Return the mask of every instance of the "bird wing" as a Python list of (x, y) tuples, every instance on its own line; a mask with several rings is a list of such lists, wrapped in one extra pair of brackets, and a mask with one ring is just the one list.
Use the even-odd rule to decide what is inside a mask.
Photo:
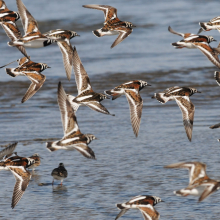
[(12, 199), (12, 202), (11, 207), (14, 208), (17, 204), (23, 195), (29, 183), (31, 176), (31, 174), (23, 167), (22, 166), (18, 167), (9, 166), (8, 168), (10, 169), (14, 176), (16, 180), (16, 182), (14, 188)]
[(111, 115), (109, 112), (100, 102), (96, 101), (91, 101), (87, 102), (84, 102), (84, 104), (93, 110), (97, 111), (98, 112), (106, 114), (110, 114)]
[[(16, 24), (17, 23), (9, 22), (4, 22), (1, 24), (8, 37), (10, 38), (12, 42), (20, 39), (21, 38), (21, 34)], [(28, 57), (26, 50), (25, 50), (24, 46), (20, 45), (21, 46), (16, 46), (25, 57)]]
[(128, 101), (130, 109), (130, 117), (132, 126), (134, 133), (136, 136), (137, 137), (139, 132), (141, 117), (142, 113), (143, 101), (138, 91), (134, 90), (130, 90), (126, 89), (125, 92), (126, 97)]
[(30, 33), (35, 32), (40, 33), (37, 22), (34, 18), (26, 8), (22, 1), (20, 0), (16, 0), (17, 5), (19, 14), (21, 18), (22, 23), (25, 34), (26, 35)]
[(193, 104), (190, 100), (188, 96), (182, 96), (184, 97), (179, 97), (175, 98), (176, 101), (178, 105), (182, 112), (183, 122), (188, 139), (191, 141), (192, 137), (193, 122), (194, 116), (195, 108)]
[(36, 72), (24, 72), (24, 73), (31, 81), (31, 83), (21, 102), (23, 103), (32, 97), (43, 85), (46, 79), (46, 76), (42, 74), (35, 71)]
[(189, 169), (189, 184), (192, 184), (197, 180), (201, 178), (203, 178), (207, 176), (206, 171), (206, 165), (202, 163), (198, 162), (179, 162), (181, 163), (176, 163), (165, 166), (164, 168), (185, 168)]
[(219, 188), (219, 183), (216, 181), (211, 181), (209, 182), (200, 184), (203, 186), (206, 186), (198, 201), (200, 202), (202, 201), (214, 192)]
[(90, 80), (87, 73), (84, 68), (80, 59), (80, 57), (79, 57), (75, 47), (74, 46), (73, 53), (73, 64), (75, 76), (78, 92), (78, 94), (80, 94), (85, 91), (88, 90), (92, 90), (91, 83), (90, 85)]
[(119, 218), (125, 214), (129, 209), (122, 209), (116, 217), (115, 220), (119, 219)]
[(61, 114), (62, 124), (63, 124), (64, 136), (65, 136), (73, 132), (79, 131), (79, 127), (78, 126), (76, 117), (74, 111), (71, 106), (70, 102), (69, 102), (66, 94), (62, 86), (61, 82), (59, 82), (58, 87), (58, 102)]
[(220, 86), (220, 72), (219, 71), (215, 71), (214, 73), (214, 77), (218, 85)]
[(184, 37), (186, 35), (183, 33), (181, 33), (174, 31), (169, 25), (168, 30), (168, 31), (174, 34)]
[(73, 61), (73, 49), (71, 44), (69, 40), (70, 39), (65, 39), (65, 41), (57, 41), (57, 43), (61, 51), (63, 58), (64, 67), (66, 71), (66, 73), (68, 80), (70, 80), (72, 71)]
[(150, 205), (148, 205), (145, 207), (139, 207), (139, 209), (141, 212), (144, 218), (144, 220), (158, 220), (160, 215), (159, 214), (153, 206), (149, 204)]
[(77, 143), (79, 144), (74, 144), (74, 149), (78, 150), (81, 154), (87, 158), (94, 159), (95, 159), (95, 155), (92, 149), (89, 147), (88, 146), (86, 143)]
[(1, 151), (0, 152), (0, 160), (1, 160), (5, 157), (3, 156), (11, 155), (14, 151), (16, 147), (18, 142), (16, 142), (12, 144), (7, 147)]
[(220, 61), (218, 57), (218, 53), (216, 53), (214, 49), (210, 47), (208, 43), (202, 42), (204, 43), (193, 43), (199, 50), (200, 48), (200, 50), (213, 64), (219, 68), (220, 68)]
[(95, 5), (83, 5), (83, 7), (88, 8), (94, 9), (101, 10), (105, 13), (104, 14), (105, 23), (109, 21), (109, 20), (113, 20), (113, 19), (117, 18), (117, 9), (111, 6), (105, 5), (97, 5), (93, 4)]
[(133, 30), (132, 28), (126, 27), (119, 27), (115, 29), (115, 30), (119, 32), (119, 35), (118, 36), (111, 46), (111, 48), (115, 47), (117, 45), (122, 42), (125, 38), (129, 36)]

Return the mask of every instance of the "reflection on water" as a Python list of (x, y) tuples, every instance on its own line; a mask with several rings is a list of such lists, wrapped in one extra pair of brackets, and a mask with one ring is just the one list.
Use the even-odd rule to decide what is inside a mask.
[[(219, 107), (219, 99), (220, 89), (214, 79), (214, 72), (218, 69), (198, 50), (176, 50), (169, 44), (178, 40), (177, 36), (169, 33), (167, 29), (169, 25), (179, 32), (189, 32), (196, 33), (199, 28), (198, 22), (207, 21), (219, 14), (219, 1), (213, 1), (184, 1), (157, 1), (147, 2), (142, 0), (134, 1), (111, 1), (112, 5), (118, 8), (118, 15), (121, 19), (130, 21), (137, 26), (129, 37), (113, 49), (109, 49), (116, 36), (97, 38), (92, 34), (92, 30), (102, 27), (103, 12), (95, 10), (90, 10), (80, 7), (88, 2), (67, 0), (65, 4), (60, 4), (60, 0), (47, 1), (47, 7), (41, 7), (46, 3), (42, 0), (32, 2), (24, 0), (25, 5), (37, 19), (42, 33), (52, 29), (60, 28), (73, 30), (82, 36), (70, 41), (75, 45), (95, 91), (100, 92), (110, 89), (127, 81), (138, 79), (146, 81), (153, 86), (142, 89), (141, 94), (144, 103), (139, 135), (135, 139), (130, 121), (129, 107), (125, 95), (115, 100), (104, 100), (103, 105), (117, 116), (113, 117), (95, 112), (83, 106), (77, 112), (77, 118), (81, 133), (93, 133), (98, 139), (90, 144), (96, 155), (97, 160), (90, 160), (84, 157), (76, 151), (61, 151), (49, 152), (46, 148), (45, 142), (61, 139), (63, 135), (63, 131), (59, 108), (57, 102), (57, 85), (60, 80), (67, 94), (77, 95), (77, 90), (73, 74), (71, 80), (67, 81), (60, 51), (56, 43), (47, 48), (35, 49), (26, 49), (33, 61), (46, 63), (53, 68), (44, 71), (47, 78), (42, 88), (29, 100), (21, 105), (21, 100), (30, 84), (29, 79), (21, 76), (13, 78), (7, 75), (4, 69), (0, 69), (0, 94), (1, 146), (18, 141), (17, 151), (19, 155), (28, 156), (38, 152), (43, 158), (39, 167), (32, 173), (32, 179), (23, 197), (12, 212), (10, 207), (12, 194), (15, 181), (13, 176), (10, 172), (0, 171), (0, 189), (1, 206), (0, 215), (1, 219), (13, 219), (15, 214), (17, 219), (29, 218), (34, 219), (61, 219), (93, 220), (114, 219), (118, 213), (115, 203), (126, 201), (137, 195), (144, 194), (159, 196), (166, 202), (156, 207), (162, 219), (218, 219), (219, 213), (219, 192), (215, 193), (201, 203), (197, 203), (197, 198), (191, 197), (176, 197), (172, 192), (188, 184), (188, 174), (186, 170), (173, 171), (164, 169), (164, 165), (181, 161), (200, 161), (206, 163), (208, 176), (220, 179), (219, 144), (216, 139), (220, 136), (218, 129), (212, 131), (209, 126), (220, 122)], [(192, 142), (188, 141), (185, 132), (180, 111), (175, 102), (169, 102), (165, 106), (150, 98), (155, 93), (173, 86), (188, 86), (196, 88), (203, 93), (195, 95), (191, 99), (195, 106), (195, 115)], [(2, 55), (0, 62), (0, 66), (22, 57), (21, 53), (15, 48), (7, 47), (8, 38), (0, 28), (0, 46)], [(69, 175), (60, 187), (58, 180), (52, 185), (51, 172), (60, 162), (64, 163)], [(139, 212), (129, 211), (121, 219), (143, 219)], [(220, 39), (218, 31), (209, 32), (216, 40)], [(10, 0), (7, 4), (10, 9), (16, 10), (16, 5)], [(102, 0), (101, 4), (110, 4), (106, 0)], [(213, 42), (211, 46), (216, 47), (218, 42)], [(43, 12), (38, 15), (37, 10)]]

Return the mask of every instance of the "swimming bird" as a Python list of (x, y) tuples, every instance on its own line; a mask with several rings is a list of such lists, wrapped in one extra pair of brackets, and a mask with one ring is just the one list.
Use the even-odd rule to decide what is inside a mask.
[(25, 34), (24, 36), (19, 38), (19, 39), (12, 40), (11, 42), (8, 42), (8, 45), (11, 46), (22, 46), (32, 48), (39, 48), (47, 46), (53, 43), (54, 41), (50, 39), (49, 39), (39, 31), (38, 25), (37, 22), (31, 14), (27, 9), (21, 0), (16, 0), (17, 5), (19, 14), (21, 18), (22, 23)]
[[(29, 183), (31, 176), (31, 174), (25, 169), (27, 168), (33, 164), (35, 162), (34, 159), (23, 157), (16, 156), (12, 157), (7, 157), (1, 162), (0, 163), (0, 170), (4, 169), (5, 170), (10, 170), (13, 174), (16, 180), (13, 193), (11, 207), (14, 208), (20, 200), (24, 193)], [(8, 148), (3, 150), (8, 156), (9, 152), (12, 153), (15, 148), (17, 144), (18, 143), (11, 144)], [(2, 156), (2, 152), (0, 152), (1, 157)]]
[(202, 93), (198, 91), (197, 90), (197, 89), (189, 87), (180, 87), (176, 86), (167, 89), (160, 93), (155, 93), (153, 97), (151, 98), (156, 98), (160, 103), (164, 104), (168, 101), (175, 100), (177, 103), (179, 107), (182, 112), (183, 122), (188, 139), (191, 141), (192, 137), (193, 122), (194, 118), (195, 107), (191, 101), (190, 101), (189, 97), (195, 93)]
[(173, 46), (178, 49), (184, 48), (185, 47), (189, 49), (193, 49), (197, 48), (194, 43), (197, 42), (204, 42), (208, 44), (212, 42), (212, 41), (216, 41), (212, 36), (198, 35), (197, 35), (190, 33), (181, 33), (174, 31), (169, 25), (168, 30), (168, 31), (172, 33), (180, 36), (184, 38), (184, 39), (175, 43), (172, 43), (172, 47)]
[(31, 158), (35, 160), (35, 162), (30, 166), (28, 168), (33, 170), (34, 171), (36, 167), (38, 167), (41, 163), (40, 157), (41, 158), (38, 153), (36, 153), (29, 157), (30, 158)]
[(63, 163), (60, 163), (58, 168), (53, 169), (52, 173), (51, 174), (52, 178), (53, 176), (52, 186), (54, 182), (54, 179), (59, 180), (61, 180), (61, 184), (60, 184), (61, 186), (63, 181), (66, 177), (67, 179), (68, 174), (67, 170), (65, 168)]
[(78, 126), (77, 121), (74, 110), (73, 110), (66, 94), (61, 84), (61, 82), (59, 82), (58, 87), (58, 102), (61, 114), (62, 124), (63, 124), (64, 136), (61, 140), (52, 142), (48, 142), (47, 141), (46, 146), (49, 151), (55, 151), (60, 149), (71, 150), (77, 150), (84, 156), (88, 158), (95, 159), (95, 155), (91, 148), (88, 147), (88, 144), (93, 140), (97, 138), (94, 135), (90, 134), (82, 134)]
[(199, 24), (201, 27), (198, 32), (199, 35), (202, 31), (218, 30), (220, 33), (220, 16), (218, 16), (212, 19), (208, 22), (199, 22)]
[(120, 212), (115, 219), (116, 220), (120, 218), (123, 215), (130, 209), (139, 209), (141, 212), (144, 218), (144, 220), (158, 220), (160, 216), (159, 214), (154, 207), (154, 206), (160, 202), (163, 202), (159, 197), (146, 195), (140, 195), (133, 198), (127, 202), (115, 205), (121, 210)]
[(73, 49), (69, 39), (71, 39), (76, 36), (81, 36), (76, 33), (76, 32), (68, 30), (56, 29), (57, 30), (52, 30), (44, 34), (48, 38), (53, 40), (56, 41), (61, 51), (63, 57), (63, 61), (66, 72), (66, 73), (68, 80), (70, 80), (72, 71), (73, 61)]
[(68, 95), (68, 98), (71, 100), (70, 102), (75, 112), (77, 110), (79, 106), (84, 105), (85, 105), (94, 110), (101, 113), (110, 115), (114, 116), (115, 115), (109, 113), (109, 112), (100, 102), (105, 99), (109, 99), (107, 98), (109, 97), (101, 93), (96, 93), (92, 88), (89, 77), (83, 66), (83, 65), (77, 52), (75, 47), (74, 46), (73, 53), (73, 64), (78, 93), (78, 97), (77, 95), (76, 97)]
[(104, 12), (104, 16), (105, 20), (104, 25), (101, 29), (94, 30), (93, 32), (95, 36), (100, 37), (107, 35), (117, 35), (118, 33), (118, 36), (111, 46), (111, 49), (120, 43), (127, 37), (131, 34), (133, 30), (132, 28), (135, 27), (131, 22), (123, 21), (119, 20), (119, 19), (117, 16), (117, 9), (111, 6), (105, 5), (83, 5), (83, 7), (93, 9), (101, 10)]
[(140, 95), (139, 91), (143, 89), (146, 86), (150, 86), (147, 82), (140, 80), (134, 80), (122, 84), (118, 86), (113, 89), (104, 92), (108, 95), (112, 96), (112, 100), (114, 100), (121, 96), (121, 95), (125, 94), (130, 108), (130, 117), (133, 130), (136, 137), (138, 136), (140, 125), (141, 117), (142, 113), (143, 101)]
[[(20, 18), (20, 16), (17, 12), (11, 11), (8, 9), (4, 1), (2, 0), (0, 0), (0, 23), (7, 35), (10, 39), (12, 41), (16, 41), (22, 37), (22, 36), (15, 22)], [(25, 46), (19, 45), (15, 46), (19, 49), (24, 56), (28, 57), (27, 53), (24, 47)]]
[(43, 71), (48, 68), (50, 68), (47, 64), (43, 63), (36, 63), (30, 60), (30, 56), (29, 59), (25, 57), (24, 57), (22, 58), (17, 60), (19, 66), (15, 68), (6, 68), (6, 73), (12, 77), (15, 77), (20, 75), (25, 76), (27, 76), (30, 81), (31, 81), (31, 85), (30, 85), (21, 102), (23, 103), (32, 97), (43, 85), (46, 79), (46, 76), (41, 73)]
[(206, 171), (206, 164), (199, 162), (182, 162), (178, 163), (174, 163), (164, 167), (165, 168), (184, 168), (189, 169), (189, 184), (186, 188), (176, 191), (173, 193), (179, 196), (186, 196), (190, 195), (199, 196), (199, 198), (198, 202), (202, 201), (214, 192), (220, 188), (220, 180), (217, 180), (211, 179), (207, 176)]

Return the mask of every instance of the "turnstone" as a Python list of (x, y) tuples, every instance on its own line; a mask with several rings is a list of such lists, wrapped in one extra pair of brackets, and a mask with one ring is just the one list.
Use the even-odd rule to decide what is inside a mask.
[(126, 213), (129, 209), (133, 208), (134, 209), (139, 209), (141, 212), (145, 220), (158, 220), (160, 216), (159, 214), (154, 207), (157, 203), (162, 202), (163, 202), (159, 197), (146, 195), (140, 195), (133, 198), (127, 202), (115, 205), (121, 210), (120, 212), (115, 219), (116, 220)]
[[(75, 112), (77, 110), (80, 105), (85, 105), (94, 110), (98, 112), (114, 116), (114, 115), (109, 113), (109, 112), (100, 102), (105, 99), (109, 98), (105, 95), (101, 93), (97, 93), (93, 91), (88, 74), (85, 70), (79, 57), (75, 47), (74, 46), (73, 53), (73, 65), (75, 74), (75, 78), (77, 86), (78, 92), (78, 96), (74, 97), (75, 96), (69, 96), (68, 94), (69, 100)], [(70, 101), (70, 98), (72, 98), (72, 101)]]
[[(16, 41), (22, 37), (20, 32), (15, 22), (20, 18), (20, 16), (17, 12), (11, 11), (8, 9), (4, 1), (0, 0), (0, 23), (3, 28), (5, 31), (7, 35), (12, 41)], [(22, 45), (17, 45), (16, 47), (27, 57), (28, 57), (27, 53), (25, 49)]]
[(13, 40), (7, 44), (10, 46), (21, 46), (33, 48), (38, 48), (47, 46), (54, 42), (53, 40), (49, 39), (39, 31), (38, 25), (37, 22), (26, 8), (22, 1), (20, 0), (16, 0), (17, 5), (19, 13), (22, 23), (25, 34), (24, 36), (16, 40)]
[[(14, 188), (12, 199), (12, 203), (11, 205), (12, 209), (15, 207), (23, 195), (29, 183), (31, 176), (31, 174), (25, 169), (32, 165), (35, 161), (34, 159), (16, 156), (12, 157), (6, 158), (1, 162), (0, 163), (0, 170), (2, 169), (9, 170), (12, 172), (16, 180), (16, 182)], [(13, 149), (16, 147), (17, 143), (16, 143), (11, 146), (8, 147)], [(6, 150), (5, 148), (4, 152)]]
[(176, 191), (173, 193), (179, 196), (187, 196), (189, 195), (200, 196), (198, 202), (201, 202), (211, 194), (220, 188), (220, 180), (217, 180), (211, 179), (207, 176), (206, 171), (206, 164), (199, 162), (182, 162), (173, 164), (164, 167), (167, 168), (185, 168), (189, 169), (189, 184), (186, 188)]
[(122, 84), (118, 86), (111, 90), (105, 91), (106, 94), (112, 96), (112, 100), (114, 100), (119, 97), (123, 94), (125, 94), (129, 104), (130, 110), (130, 115), (132, 127), (135, 135), (137, 137), (139, 132), (141, 117), (142, 113), (143, 101), (140, 95), (139, 91), (145, 87), (146, 86), (150, 86), (147, 82), (140, 80), (133, 80), (135, 81), (130, 81)]
[(219, 31), (220, 33), (220, 16), (218, 16), (212, 19), (208, 22), (199, 22), (199, 24), (201, 27), (198, 32), (198, 34), (202, 32), (203, 31), (209, 31), (213, 29), (213, 30), (215, 29)]
[(193, 34), (189, 33), (181, 33), (174, 31), (169, 25), (168, 30), (168, 31), (172, 33), (183, 37), (184, 39), (175, 43), (172, 43), (172, 47), (173, 46), (178, 49), (184, 48), (185, 47), (189, 49), (193, 49), (198, 48), (193, 44), (196, 42), (204, 42), (208, 44), (209, 43), (213, 41), (216, 41), (212, 36), (198, 35)]
[(31, 158), (35, 160), (35, 163), (34, 163), (30, 166), (28, 168), (33, 170), (34, 171), (36, 167), (38, 167), (41, 163), (40, 157), (41, 158), (38, 153), (36, 153), (29, 157), (30, 158)]
[(220, 72), (216, 71), (214, 73), (214, 77), (218, 85), (220, 86)]
[(44, 63), (36, 63), (25, 57), (21, 58), (22, 59), (17, 60), (19, 66), (15, 68), (6, 68), (6, 73), (12, 77), (15, 77), (19, 75), (26, 76), (31, 80), (31, 84), (28, 89), (21, 101), (23, 103), (32, 97), (43, 85), (46, 79), (46, 76), (40, 73), (44, 70), (51, 67)]
[(180, 87), (177, 86), (166, 89), (165, 91), (164, 91), (160, 93), (155, 93), (153, 97), (151, 98), (156, 98), (160, 103), (164, 104), (168, 101), (175, 100), (177, 103), (179, 107), (182, 112), (183, 122), (188, 139), (191, 141), (192, 137), (193, 122), (194, 116), (195, 108), (192, 102), (190, 101), (189, 96), (193, 95), (195, 93), (202, 93), (198, 91), (197, 90), (197, 89), (189, 87)]
[(93, 32), (95, 36), (100, 37), (107, 35), (115, 35), (119, 34), (115, 41), (114, 42), (111, 46), (111, 48), (115, 47), (116, 45), (120, 43), (127, 37), (131, 34), (133, 30), (132, 27), (136, 27), (130, 22), (124, 21), (119, 20), (119, 19), (117, 16), (117, 9), (111, 6), (105, 5), (83, 5), (83, 7), (88, 8), (94, 9), (101, 10), (104, 12), (104, 16), (105, 20), (104, 25), (105, 26), (100, 29), (94, 30)]
[(95, 159), (95, 155), (91, 148), (88, 147), (88, 144), (93, 140), (97, 138), (94, 135), (90, 134), (82, 134), (78, 126), (76, 117), (73, 109), (72, 108), (67, 96), (61, 84), (61, 82), (59, 82), (58, 89), (58, 102), (61, 114), (62, 124), (63, 124), (64, 136), (61, 140), (52, 142), (47, 142), (46, 145), (47, 149), (52, 152), (61, 149), (69, 150), (73, 150), (75, 149), (79, 151), (82, 155), (88, 158)]
[(68, 80), (70, 80), (72, 71), (73, 61), (73, 50), (72, 46), (70, 42), (70, 39), (76, 36), (81, 36), (76, 33), (76, 32), (68, 30), (56, 29), (57, 30), (52, 30), (44, 34), (48, 37), (48, 38), (53, 40), (56, 41), (61, 51), (63, 57), (63, 61), (66, 72), (66, 73)]
[(60, 163), (58, 168), (53, 169), (52, 173), (51, 174), (52, 178), (53, 176), (52, 186), (54, 182), (54, 179), (59, 180), (61, 180), (61, 184), (60, 184), (61, 186), (63, 181), (66, 177), (67, 179), (68, 174), (67, 170), (65, 168), (63, 163)]

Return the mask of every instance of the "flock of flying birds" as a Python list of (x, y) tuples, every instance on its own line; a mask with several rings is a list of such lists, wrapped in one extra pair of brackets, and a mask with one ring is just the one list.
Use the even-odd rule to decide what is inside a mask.
[[(78, 92), (78, 96), (67, 95), (60, 81), (58, 85), (58, 104), (60, 109), (64, 135), (61, 140), (46, 143), (47, 149), (52, 152), (60, 149), (71, 150), (77, 150), (84, 156), (88, 158), (95, 159), (95, 154), (92, 149), (88, 146), (90, 142), (96, 138), (93, 134), (82, 134), (77, 123), (76, 112), (81, 105), (87, 106), (94, 111), (113, 116), (101, 103), (102, 100), (107, 99), (111, 96), (113, 101), (125, 93), (130, 109), (130, 117), (133, 130), (136, 137), (138, 136), (140, 125), (143, 103), (139, 91), (146, 86), (150, 86), (147, 82), (140, 80), (133, 80), (120, 85), (110, 90), (105, 91), (105, 94), (95, 92), (92, 88), (89, 77), (82, 63), (75, 47), (71, 46), (70, 39), (79, 35), (74, 31), (58, 29), (49, 31), (43, 34), (39, 30), (37, 22), (25, 6), (21, 0), (16, 0), (18, 12), (10, 11), (3, 0), (0, 0), (0, 23), (10, 39), (9, 46), (17, 47), (24, 56), (17, 60), (18, 66), (14, 68), (6, 68), (6, 73), (12, 77), (21, 75), (29, 78), (31, 84), (21, 102), (23, 103), (32, 97), (44, 84), (46, 77), (41, 72), (48, 68), (48, 65), (44, 63), (36, 63), (30, 60), (25, 48), (38, 48), (48, 46), (53, 43), (57, 43), (62, 53), (64, 66), (68, 80), (72, 79), (71, 78), (72, 69), (74, 69), (76, 83)], [(15, 150), (17, 143), (13, 143), (0, 152), (0, 169), (10, 170), (13, 174), (16, 180), (13, 194), (11, 207), (14, 208), (21, 198), (29, 183), (32, 174), (27, 169), (33, 169), (40, 165), (40, 157), (37, 153), (29, 157), (24, 157), (18, 156)], [(174, 192), (175, 194), (183, 196), (192, 195), (200, 196), (198, 202), (203, 200), (220, 187), (220, 181), (209, 178), (206, 173), (206, 165), (199, 162), (182, 162), (165, 166), (165, 168), (185, 168), (189, 169), (189, 185), (185, 188)], [(196, 88), (175, 86), (167, 89), (159, 93), (155, 93), (153, 97), (163, 104), (168, 101), (175, 100), (182, 111), (183, 122), (188, 139), (191, 141), (195, 108), (189, 97), (195, 93), (199, 93)], [(101, 10), (104, 12), (105, 21), (103, 27), (93, 31), (95, 36), (100, 37), (107, 35), (118, 35), (111, 48), (115, 47), (131, 34), (134, 26), (131, 22), (121, 21), (117, 16), (117, 9), (113, 7), (105, 5), (84, 5), (82, 7)], [(213, 48), (208, 44), (215, 40), (212, 36), (177, 33), (170, 27), (167, 29), (172, 33), (185, 38), (171, 45), (179, 49), (184, 47), (192, 49), (197, 48), (215, 65), (220, 68), (220, 62), (218, 56), (220, 53), (220, 43), (217, 48)], [(145, 220), (157, 220), (160, 216), (154, 207), (158, 203), (163, 201), (158, 197), (146, 195), (141, 195), (133, 198), (127, 202), (116, 205), (122, 211), (117, 215), (116, 220), (132, 208), (139, 209), (143, 215)], [(204, 31), (208, 31), (212, 29), (217, 29), (220, 33), (220, 17), (217, 17), (208, 22), (203, 22), (199, 23), (201, 27), (198, 34)], [(54, 169), (51, 174), (53, 177), (52, 185), (55, 179), (61, 180), (61, 184), (68, 174), (63, 163), (60, 163), (58, 168)], [(20, 18), (26, 35), (22, 36), (15, 22)], [(220, 86), (220, 72), (216, 71), (214, 77)], [(220, 126), (220, 124), (211, 126), (212, 129)], [(16, 61), (14, 61), (1, 67), (2, 68)]]

